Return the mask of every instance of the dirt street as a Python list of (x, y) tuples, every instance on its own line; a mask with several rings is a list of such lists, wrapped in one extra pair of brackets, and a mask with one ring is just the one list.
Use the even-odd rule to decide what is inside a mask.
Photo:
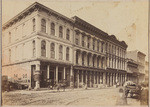
[[(87, 89), (89, 90), (79, 89), (69, 90), (69, 89), (64, 92), (62, 90), (59, 92), (55, 91), (57, 90), (51, 91), (52, 90), (34, 91), (24, 91), (26, 90), (11, 92), (6, 92), (2, 94), (3, 101), (3, 105), (76, 105), (74, 106), (78, 105), (99, 106), (108, 105), (114, 106), (116, 103), (116, 99), (118, 95), (118, 88), (108, 88), (106, 89)], [(131, 98), (127, 98), (128, 105), (140, 106), (140, 102), (135, 99)]]

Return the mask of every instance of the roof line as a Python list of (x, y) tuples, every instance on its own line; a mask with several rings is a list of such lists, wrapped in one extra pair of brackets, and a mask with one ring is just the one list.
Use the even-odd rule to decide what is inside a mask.
[(43, 5), (37, 2), (35, 2), (28, 7), (16, 15), (12, 18), (2, 25), (2, 28), (11, 22), (16, 19), (22, 14), (29, 10), (33, 7), (37, 5), (42, 7), (47, 10), (63, 18), (71, 22), (73, 22), (75, 21), (70, 18), (66, 17), (66, 16), (59, 13), (51, 9), (50, 8)]

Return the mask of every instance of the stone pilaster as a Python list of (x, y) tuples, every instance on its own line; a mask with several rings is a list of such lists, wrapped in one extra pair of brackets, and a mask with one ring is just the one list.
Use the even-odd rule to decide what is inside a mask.
[(37, 89), (36, 90), (40, 88), (40, 79), (41, 73), (40, 68), (40, 64), (36, 64), (36, 69), (34, 75), (35, 84), (35, 88), (33, 89)]
[(79, 70), (77, 70), (77, 88), (79, 88)]
[(63, 75), (63, 79), (66, 79), (66, 67), (64, 67)]
[(41, 54), (41, 40), (38, 38), (37, 37), (35, 41), (36, 49), (36, 58), (40, 58)]
[(50, 65), (47, 65), (47, 79), (49, 79), (50, 73)]
[(73, 73), (74, 75), (73, 71), (73, 67), (71, 65), (70, 72), (70, 87), (72, 87), (73, 89), (74, 85), (73, 82), (74, 84), (74, 77)]
[(56, 83), (58, 83), (58, 66), (56, 66), (56, 76), (55, 74), (56, 78), (55, 76), (56, 80)]

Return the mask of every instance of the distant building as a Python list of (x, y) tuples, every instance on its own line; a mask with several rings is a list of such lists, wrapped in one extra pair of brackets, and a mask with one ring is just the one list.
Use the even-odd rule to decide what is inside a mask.
[[(107, 86), (114, 86), (118, 81), (121, 85), (125, 82), (126, 74), (126, 64), (125, 59), (127, 46), (125, 42), (117, 40), (114, 35), (109, 35), (99, 29), (76, 16), (72, 18), (68, 18), (43, 5), (36, 2), (27, 8), (9, 21), (3, 25), (3, 30), (2, 41), (3, 45), (2, 50), (3, 57), (2, 74), (7, 75), (12, 78), (16, 80), (21, 80), (27, 83), (31, 88), (48, 87), (48, 80), (52, 80), (52, 81), (57, 83), (64, 79), (68, 81), (68, 86), (73, 87), (80, 87), (80, 84), (87, 84), (88, 87), (96, 87), (100, 84), (103, 84)], [(36, 77), (34, 80), (35, 75), (40, 75), (40, 78)]]
[(134, 60), (138, 65), (138, 69), (139, 77), (137, 78), (139, 78), (138, 82), (139, 80), (139, 83), (144, 81), (145, 79), (145, 56), (147, 56), (143, 53), (137, 50), (133, 51), (128, 51), (127, 54), (127, 58), (130, 59)]
[(139, 77), (138, 65), (137, 62), (131, 59), (127, 59), (129, 58), (125, 59), (127, 60), (127, 81), (132, 81), (136, 83), (138, 83)]
[(147, 61), (145, 61), (145, 81), (148, 82), (149, 80), (149, 62)]

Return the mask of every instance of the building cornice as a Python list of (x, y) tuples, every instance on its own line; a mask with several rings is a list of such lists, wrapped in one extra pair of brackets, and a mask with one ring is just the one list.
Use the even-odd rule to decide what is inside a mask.
[(116, 40), (118, 39), (114, 36), (116, 35), (111, 35), (106, 37), (107, 39), (108, 40), (118, 44), (124, 47), (125, 48), (129, 47), (128, 46), (125, 42), (126, 41), (122, 41)]
[(98, 37), (99, 38), (100, 38), (104, 39), (109, 40), (122, 46), (125, 48), (127, 48), (127, 44), (123, 41), (116, 40), (118, 39), (113, 35), (109, 35), (103, 31), (96, 27), (92, 25), (87, 22), (76, 16), (75, 16), (71, 18), (74, 19), (75, 23), (75, 27), (76, 27), (83, 30), (84, 31), (88, 32), (89, 33)]
[(91, 34), (92, 35), (93, 35), (99, 38), (103, 39), (107, 38), (105, 37), (109, 35), (96, 27), (92, 25), (80, 18), (76, 16), (72, 17), (73, 21), (74, 19), (75, 27), (76, 27)]
[(58, 19), (62, 19), (68, 22), (72, 23), (75, 22), (71, 19), (53, 10), (37, 2), (34, 3), (24, 10), (14, 17), (4, 24), (3, 23), (2, 29), (4, 30), (10, 26), (11, 26), (22, 19), (31, 14), (32, 12), (37, 11), (45, 11), (49, 16), (53, 15), (57, 17)]

